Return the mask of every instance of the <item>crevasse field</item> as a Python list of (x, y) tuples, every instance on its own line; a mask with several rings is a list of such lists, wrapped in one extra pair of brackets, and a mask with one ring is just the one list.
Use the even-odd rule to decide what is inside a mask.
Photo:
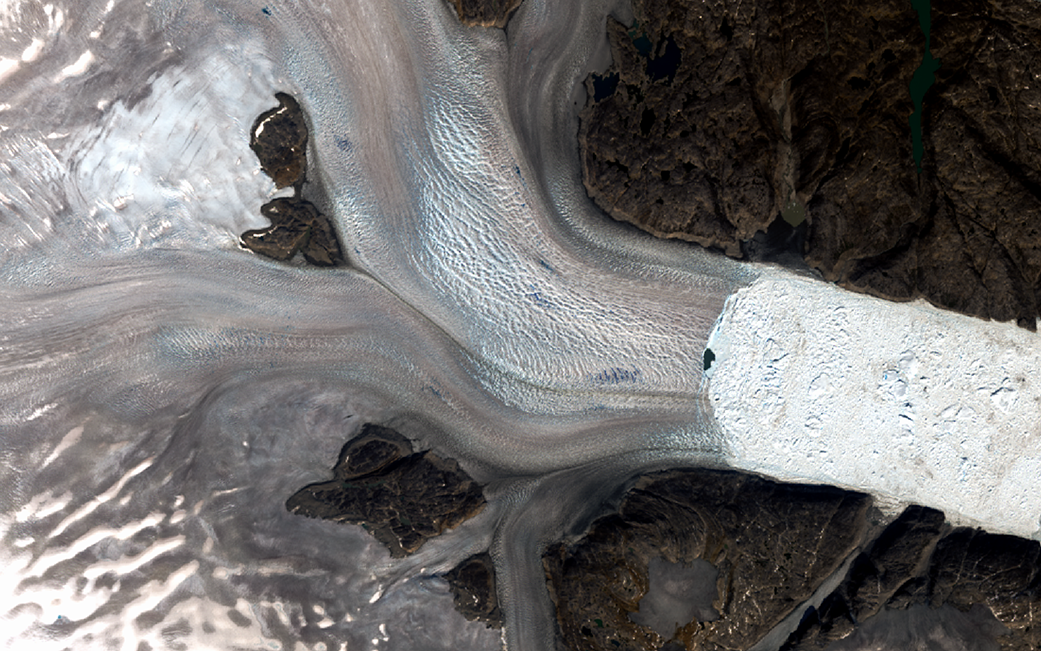
[[(778, 268), (742, 264), (686, 244), (656, 240), (600, 215), (581, 188), (575, 137), (585, 75), (610, 60), (602, 25), (609, 12), (626, 19), (625, 3), (524, 1), (507, 30), (462, 28), (444, 0), (253, 2), (246, 0), (0, 0), (0, 649), (342, 649), (553, 649), (554, 623), (539, 556), (546, 543), (585, 526), (637, 471), (679, 465), (731, 466), (790, 481), (831, 483), (872, 493), (892, 513), (909, 501), (939, 508), (953, 521), (1038, 539), (1041, 513), (1041, 393), (1037, 334), (936, 311), (921, 303), (896, 305), (852, 294)], [(305, 484), (326, 479), (343, 443), (365, 422), (384, 423), (456, 460), (486, 487), (489, 506), (477, 517), (397, 562), (361, 528), (289, 515), (284, 500)], [(279, 90), (296, 96), (311, 120), (310, 182), (304, 193), (335, 221), (349, 266), (325, 269), (275, 263), (238, 247), (241, 232), (266, 225), (258, 210), (276, 191), (248, 146), (250, 126)], [(439, 573), (483, 548), (494, 555), (506, 625), (501, 632), (461, 618)], [(708, 375), (702, 369), (706, 345), (717, 355)]]

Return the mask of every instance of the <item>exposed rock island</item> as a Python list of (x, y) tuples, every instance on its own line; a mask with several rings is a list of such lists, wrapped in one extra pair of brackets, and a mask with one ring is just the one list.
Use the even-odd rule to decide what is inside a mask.
[[(638, 650), (655, 651), (672, 641), (687, 649), (748, 649), (818, 589), (862, 539), (869, 496), (826, 486), (782, 484), (744, 473), (712, 470), (678, 470), (642, 476), (624, 498), (617, 512), (598, 519), (582, 537), (550, 547), (543, 558), (564, 644), (570, 649)], [(719, 616), (713, 621), (686, 620), (664, 635), (648, 626), (636, 623), (629, 615), (642, 611), (641, 602), (650, 589), (648, 567), (655, 557), (682, 567), (700, 558), (718, 569), (713, 604)]]
[(461, 469), (455, 461), (443, 458), (430, 451), (414, 452), (410, 441), (393, 429), (367, 423), (359, 434), (345, 445), (333, 470), (333, 480), (306, 486), (289, 498), (285, 507), (292, 513), (344, 523), (361, 525), (387, 547), (392, 557), (401, 558), (417, 551), (426, 540), (458, 525), (477, 514), (485, 505), (482, 488)]
[(263, 113), (256, 119), (251, 130), (250, 147), (257, 156), (265, 173), (272, 178), (277, 188), (293, 187), (294, 196), (277, 198), (261, 206), (261, 213), (272, 222), (268, 228), (248, 231), (241, 236), (242, 246), (262, 255), (281, 261), (289, 261), (299, 252), (309, 264), (320, 266), (332, 266), (342, 262), (342, 255), (335, 231), (330, 220), (319, 212), (315, 205), (301, 197), (302, 189), (306, 181), (308, 129), (303, 111), (293, 97), (284, 93), (276, 93), (279, 106)]
[(470, 557), (444, 575), (452, 592), (455, 607), (468, 620), (485, 622), (488, 627), (497, 628), (502, 626), (502, 616), (498, 601), (494, 566), (491, 558), (487, 551)]
[[(393, 558), (401, 558), (413, 554), (429, 539), (457, 526), (480, 512), (486, 504), (482, 489), (455, 461), (443, 458), (430, 451), (414, 452), (411, 441), (393, 429), (371, 423), (363, 426), (361, 432), (345, 444), (333, 470), (333, 480), (306, 486), (289, 498), (285, 507), (292, 513), (362, 526), (387, 548)], [(452, 592), (455, 607), (467, 620), (484, 622), (488, 627), (502, 627), (502, 617), (496, 590), (495, 569), (489, 554), (484, 551), (468, 558), (442, 576)]]
[(504, 28), (513, 12), (520, 6), (522, 0), (450, 0), (449, 4), (455, 8), (459, 21), (468, 26), (491, 27)]
[(992, 534), (976, 529), (963, 527), (945, 532), (943, 513), (932, 509), (912, 505), (887, 528), (877, 540), (855, 559), (843, 583), (823, 601), (819, 609), (811, 610), (783, 647), (781, 651), (806, 651), (824, 649), (835, 640), (868, 634), (875, 622), (891, 624), (902, 615), (917, 610), (920, 617), (929, 614), (936, 616), (942, 607), (968, 615), (974, 626), (990, 631), (1002, 651), (1025, 651), (1041, 648), (1041, 626), (1038, 621), (1038, 611), (1041, 606), (1041, 543), (1013, 536)]

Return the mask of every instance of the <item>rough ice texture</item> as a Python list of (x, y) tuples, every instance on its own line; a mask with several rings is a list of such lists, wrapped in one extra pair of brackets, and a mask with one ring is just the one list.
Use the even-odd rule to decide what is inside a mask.
[[(573, 143), (572, 92), (595, 48), (607, 4), (532, 8), (511, 33), (462, 27), (442, 0), (367, 3), (41, 2), (29, 0), (2, 8), (0, 135), (0, 433), (5, 457), (0, 479), (3, 647), (41, 649), (258, 647), (460, 649), (547, 649), (552, 643), (552, 619), (537, 550), (617, 489), (613, 479), (670, 459), (718, 463), (724, 446), (701, 394), (701, 350), (727, 295), (748, 274), (730, 262), (659, 244), (613, 225), (595, 226), (596, 210), (580, 192)], [(383, 422), (459, 464), (488, 489), (486, 509), (397, 563), (360, 528), (308, 520), (285, 512), (284, 503), (299, 487), (326, 479), (331, 460), (364, 422)], [(249, 148), (249, 129), (279, 90), (297, 97), (309, 120), (308, 183), (302, 193), (334, 220), (350, 268), (319, 270), (279, 265), (240, 248), (238, 234), (267, 225), (257, 209), (277, 195)], [(491, 551), (506, 629), (501, 633), (462, 619), (440, 575), (484, 549)]]
[[(703, 395), (703, 348), (727, 295), (757, 272), (605, 221), (582, 191), (574, 145), (576, 85), (606, 48), (602, 27), (612, 3), (524, 3), (508, 31), (463, 28), (443, 0), (309, 3), (25, 0), (4, 5), (0, 17), (0, 196), (0, 422), (4, 459), (0, 477), (0, 567), (5, 623), (0, 644), (13, 648), (247, 648), (281, 644), (284, 648), (495, 649), (542, 651), (553, 647), (552, 615), (538, 552), (617, 494), (617, 479), (651, 467), (724, 462), (727, 445)], [(478, 515), (398, 562), (359, 528), (291, 516), (283, 503), (298, 487), (326, 479), (330, 462), (364, 422), (381, 422), (454, 459), (487, 489), (488, 506)], [(249, 129), (277, 91), (294, 93), (310, 118), (309, 184), (302, 193), (334, 221), (350, 268), (321, 270), (286, 267), (240, 249), (238, 234), (267, 225), (256, 210), (276, 194), (249, 149)], [(454, 612), (452, 593), (437, 576), (486, 548), (492, 553), (504, 625), (501, 635)], [(883, 490), (859, 473), (836, 467), (841, 482)], [(1007, 455), (1029, 449), (1008, 438), (986, 454)], [(935, 481), (957, 482), (958, 467), (938, 466)], [(1025, 391), (1009, 412), (1033, 416)], [(1001, 489), (1016, 499), (1027, 488), (1010, 480)], [(816, 477), (817, 468), (800, 467), (788, 474)], [(978, 337), (959, 324), (951, 337)], [(965, 366), (950, 365), (956, 385)]]
[(1034, 485), (1041, 472), (1041, 388), (1036, 371), (1041, 361), (1036, 335), (1011, 324), (986, 323), (940, 311), (923, 303), (887, 304), (878, 299), (851, 294), (821, 282), (776, 271), (733, 296), (709, 344), (716, 356), (709, 389), (715, 414), (727, 434), (733, 465), (784, 479), (832, 483), (941, 509), (951, 518), (1022, 536), (1038, 537), (1041, 496)]

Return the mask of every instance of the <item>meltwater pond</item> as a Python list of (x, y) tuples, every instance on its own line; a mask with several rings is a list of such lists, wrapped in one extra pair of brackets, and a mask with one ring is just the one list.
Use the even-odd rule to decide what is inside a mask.
[[(44, 2), (14, 0), (0, 7), (0, 374), (2, 642), (7, 649), (340, 648), (541, 650), (554, 647), (555, 625), (540, 554), (549, 543), (586, 525), (642, 470), (682, 465), (727, 466), (775, 472), (793, 433), (775, 412), (805, 361), (771, 365), (749, 358), (747, 306), (770, 326), (785, 304), (752, 299), (805, 282), (775, 269), (757, 269), (683, 244), (658, 241), (603, 218), (583, 193), (574, 146), (576, 85), (605, 58), (604, 16), (627, 14), (620, 2), (524, 3), (506, 31), (461, 27), (449, 5), (438, 0), (399, 2)], [(303, 518), (286, 511), (285, 500), (306, 484), (325, 481), (343, 444), (369, 422), (390, 425), (417, 444), (454, 459), (485, 488), (487, 508), (408, 558), (396, 561), (360, 527)], [(241, 233), (267, 226), (258, 208), (279, 194), (247, 146), (255, 117), (275, 105), (275, 92), (292, 93), (310, 117), (309, 181), (302, 193), (334, 221), (347, 264), (329, 270), (269, 261), (238, 246)], [(486, 548), (495, 562), (505, 625), (502, 631), (462, 619), (440, 574)], [(1022, 470), (1006, 484), (1027, 515), (988, 514), (985, 500), (960, 516), (1023, 535), (1038, 512), (1023, 484), (1039, 456), (1036, 438), (992, 440), (1018, 451)], [(904, 474), (894, 484), (833, 464), (823, 477), (794, 462), (778, 473), (789, 479), (835, 482), (901, 501), (920, 499)], [(851, 391), (844, 368), (865, 358), (866, 343), (832, 366), (825, 391)], [(962, 485), (943, 464), (932, 469), (939, 489)], [(1024, 380), (1011, 413), (1040, 393)], [(711, 382), (703, 374), (709, 336), (716, 358)], [(780, 352), (792, 345), (781, 328), (772, 338)], [(970, 457), (985, 465), (991, 452), (979, 449)], [(757, 388), (740, 389), (741, 378), (756, 378)], [(857, 454), (848, 467), (875, 463)]]

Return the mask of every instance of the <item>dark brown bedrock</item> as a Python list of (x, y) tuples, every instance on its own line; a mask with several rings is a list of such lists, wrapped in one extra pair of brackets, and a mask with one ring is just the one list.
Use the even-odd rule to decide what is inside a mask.
[[(401, 558), (415, 553), (427, 541), (461, 524), (481, 511), (486, 503), (481, 485), (476, 482), (453, 460), (444, 458), (431, 451), (415, 452), (411, 441), (394, 429), (368, 422), (356, 436), (345, 444), (332, 471), (332, 480), (304, 486), (287, 500), (286, 507), (291, 513), (347, 524), (360, 525), (387, 548), (393, 558)], [(494, 565), (489, 554), (483, 551), (468, 558), (442, 576), (452, 592), (455, 607), (467, 620), (484, 622), (489, 627), (502, 627), (502, 616), (498, 600)]]
[(333, 470), (332, 480), (303, 487), (287, 500), (286, 507), (292, 513), (348, 524), (361, 525), (388, 549), (392, 557), (401, 558), (416, 552), (427, 540), (457, 526), (482, 510), (486, 503), (481, 485), (476, 482), (452, 460), (443, 458), (431, 451), (414, 452), (410, 441), (394, 430), (374, 424), (366, 424), (359, 435), (346, 443)]
[[(575, 651), (741, 651), (751, 648), (788, 616), (802, 617), (781, 651), (819, 651), (841, 641), (861, 640), (882, 629), (886, 636), (881, 647), (862, 644), (839, 648), (920, 648), (911, 644), (901, 647), (895, 628), (920, 641), (931, 633), (956, 643), (971, 639), (977, 644), (941, 648), (991, 648), (1008, 651), (1041, 649), (1041, 543), (1027, 539), (949, 525), (941, 511), (913, 505), (884, 527), (868, 496), (832, 487), (784, 484), (736, 471), (693, 469), (653, 473), (639, 477), (616, 510), (594, 521), (585, 532), (548, 547), (543, 559), (563, 647)], [(681, 568), (705, 560), (716, 568), (714, 617), (694, 616), (667, 635), (635, 622), (651, 589), (650, 565), (656, 558)], [(840, 583), (817, 608), (808, 607), (807, 600), (833, 575)]]
[(275, 182), (276, 188), (293, 187), (293, 196), (277, 198), (261, 206), (260, 211), (272, 223), (268, 227), (244, 232), (239, 240), (243, 248), (282, 262), (291, 261), (299, 252), (309, 264), (326, 267), (343, 263), (342, 253), (332, 221), (320, 212), (314, 204), (302, 198), (303, 188), (306, 182), (308, 130), (304, 113), (296, 99), (285, 93), (275, 93), (279, 106), (264, 112), (256, 119), (251, 129), (250, 147), (256, 155), (264, 172)]
[[(862, 540), (870, 497), (832, 487), (782, 484), (737, 471), (681, 470), (643, 475), (625, 497), (617, 512), (597, 519), (583, 536), (551, 546), (544, 555), (544, 564), (564, 647), (577, 651), (656, 651), (664, 647), (719, 651), (750, 648), (799, 606), (838, 568)], [(712, 621), (685, 621), (671, 636), (632, 621), (649, 589), (649, 563), (656, 558), (685, 567), (700, 558), (718, 569), (714, 607), (719, 616)]]
[(279, 102), (279, 106), (264, 112), (255, 120), (250, 132), (250, 147), (258, 158), (265, 173), (272, 178), (277, 188), (292, 187), (298, 191), (306, 181), (307, 162), (306, 157), (309, 134), (304, 113), (295, 98), (288, 94), (279, 92), (274, 96)]
[(461, 23), (474, 27), (493, 27), (504, 28), (512, 14), (521, 5), (521, 0), (449, 0), (449, 4), (453, 6)]
[(467, 620), (484, 622), (488, 628), (498, 628), (502, 626), (502, 616), (498, 601), (495, 569), (490, 555), (485, 551), (470, 557), (448, 572), (442, 577), (447, 581), (452, 592), (455, 607)]
[[(1033, 651), (1041, 647), (1041, 545), (1036, 541), (969, 528), (945, 529), (943, 513), (918, 506), (911, 506), (887, 528), (878, 539), (856, 558), (842, 584), (815, 609), (810, 611), (783, 647), (781, 651), (821, 651), (836, 641), (851, 637), (872, 626), (873, 620), (883, 620), (894, 613), (905, 613), (917, 607), (926, 614), (935, 613), (942, 607), (951, 607), (978, 628), (1002, 651)], [(890, 618), (887, 623), (890, 627), (899, 618)]]
[(607, 23), (615, 62), (609, 70), (586, 80), (590, 98), (581, 115), (580, 153), (587, 192), (606, 213), (662, 237), (678, 238), (721, 249), (733, 257), (752, 257), (766, 230), (782, 231), (802, 222), (787, 241), (796, 241), (808, 264), (845, 287), (898, 301), (923, 297), (942, 308), (1034, 328), (1041, 289), (1041, 92), (1036, 77), (1041, 59), (1041, 4), (1003, 1), (934, 3), (931, 11), (930, 52), (941, 64), (923, 102), (923, 169), (919, 175), (912, 151), (910, 84), (927, 44), (910, 0), (871, 2), (634, 0), (635, 24)]

